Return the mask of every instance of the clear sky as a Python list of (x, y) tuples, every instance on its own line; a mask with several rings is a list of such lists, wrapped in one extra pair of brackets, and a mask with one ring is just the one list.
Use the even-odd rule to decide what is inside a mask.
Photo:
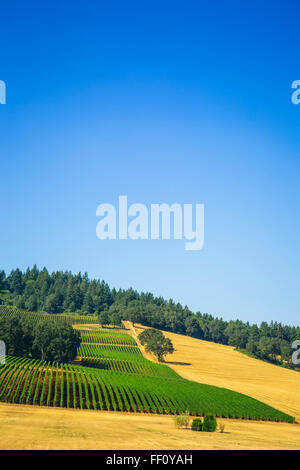
[[(25, 268), (34, 264), (53, 270), (87, 271), (91, 277), (103, 279), (116, 288), (132, 286), (186, 304), (194, 311), (207, 312), (228, 319), (238, 318), (255, 322), (275, 320), (299, 325), (300, 155), (300, 106), (291, 103), (291, 83), (300, 78), (300, 56), (299, 47), (300, 9), (298, 1), (153, 1), (149, 2), (55, 1), (35, 1), (7, 2), (1, 5), (0, 79), (7, 84), (7, 105), (0, 105), (1, 177), (0, 267), (8, 272), (15, 267)], [(128, 195), (128, 203), (205, 203), (205, 244), (201, 252), (184, 251), (184, 241), (140, 240), (101, 241), (96, 238), (96, 207), (101, 203), (117, 203), (118, 195)]]

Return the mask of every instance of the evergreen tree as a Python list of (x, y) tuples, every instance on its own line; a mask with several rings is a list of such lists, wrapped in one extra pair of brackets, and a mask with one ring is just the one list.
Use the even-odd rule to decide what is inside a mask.
[(21, 271), (18, 267), (17, 269), (12, 271), (8, 279), (9, 285), (10, 290), (15, 294), (17, 295), (21, 295), (23, 291), (24, 287), (23, 277)]

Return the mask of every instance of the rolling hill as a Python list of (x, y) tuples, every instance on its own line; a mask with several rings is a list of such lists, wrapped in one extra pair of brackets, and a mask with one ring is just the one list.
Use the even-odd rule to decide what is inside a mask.
[[(136, 335), (143, 330), (143, 326), (126, 323), (127, 330), (121, 329), (102, 328), (92, 323), (83, 325), (78, 323), (73, 326), (81, 332), (82, 340), (75, 364), (47, 364), (27, 358), (10, 357), (6, 365), (0, 369), (0, 416), (5, 437), (0, 448), (40, 448), (154, 449), (240, 448), (277, 449), (287, 448), (300, 449), (300, 425), (274, 421), (293, 421), (293, 416), (300, 419), (300, 407), (297, 400), (297, 391), (300, 384), (300, 374), (246, 356), (230, 347), (171, 333), (165, 333), (172, 341), (175, 347), (175, 353), (166, 359), (166, 364), (159, 364), (143, 351), (136, 341)], [(245, 419), (218, 419), (226, 425), (225, 433), (208, 434), (176, 429), (170, 415), (187, 409), (197, 416), (211, 410), (220, 416), (237, 417)], [(37, 438), (43, 426), (43, 441)], [(113, 437), (117, 427), (118, 439)], [(263, 419), (257, 422), (252, 418)]]

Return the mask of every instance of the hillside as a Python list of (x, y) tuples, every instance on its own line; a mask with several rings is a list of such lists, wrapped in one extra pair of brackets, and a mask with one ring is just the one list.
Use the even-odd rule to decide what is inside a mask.
[(119, 325), (122, 319), (179, 334), (185, 334), (192, 337), (245, 349), (249, 354), (272, 363), (284, 364), (294, 370), (295, 366), (291, 359), (291, 343), (300, 337), (300, 327), (279, 323), (273, 320), (269, 324), (263, 320), (260, 325), (256, 324), (246, 323), (238, 319), (227, 321), (207, 313), (193, 312), (187, 307), (171, 299), (167, 300), (161, 297), (155, 297), (151, 292), (139, 292), (131, 288), (125, 290), (112, 288), (105, 282), (97, 279), (90, 279), (87, 274), (73, 274), (69, 271), (64, 272), (60, 271), (50, 273), (46, 268), (39, 270), (36, 265), (23, 272), (18, 268), (11, 271), (9, 275), (0, 269), (0, 305), (10, 305), (12, 309), (17, 308), (31, 312), (31, 316), (38, 315), (38, 312), (45, 312), (67, 319), (70, 313), (83, 315), (91, 322), (99, 320), (101, 324), (110, 324)]
[[(294, 424), (229, 419), (217, 419), (225, 424), (225, 433), (196, 433), (190, 430), (175, 429), (172, 416), (131, 413), (65, 409), (16, 405), (0, 403), (0, 417), (2, 429), (1, 449), (112, 449), (116, 450), (127, 449), (254, 449), (300, 449), (300, 425)], [(298, 373), (255, 360), (241, 354), (231, 348), (182, 336), (167, 333), (174, 343), (176, 351), (168, 363), (175, 371), (187, 378), (218, 386), (222, 385), (237, 391), (245, 392), (259, 399), (265, 398), (265, 402), (278, 407), (281, 411), (292, 412), (299, 418), (300, 414), (300, 407), (297, 403), (297, 392), (299, 385)], [(142, 327), (137, 327), (135, 331), (140, 332)]]
[[(143, 357), (137, 343), (127, 332), (113, 328), (102, 328), (92, 324), (80, 326), (76, 324), (76, 333), (79, 338), (78, 345), (76, 363), (70, 364), (59, 361), (46, 360), (41, 357), (30, 358), (30, 348), (21, 358), (14, 353), (6, 356), (6, 364), (0, 367), (0, 401), (13, 403), (72, 408), (167, 414), (178, 414), (188, 410), (192, 416), (202, 416), (210, 412), (219, 417), (293, 422), (295, 418), (247, 395), (239, 393), (224, 387), (220, 387), (185, 379), (166, 365), (154, 363)], [(22, 323), (29, 313), (20, 311), (16, 315), (13, 311), (2, 308), (0, 313), (5, 319), (2, 323), (3, 334), (16, 328), (27, 339), (27, 323)], [(52, 334), (55, 341), (53, 347), (57, 345), (59, 327), (63, 328), (63, 319), (56, 319), (58, 329), (48, 330), (44, 348), (48, 345)], [(30, 329), (36, 331), (36, 325), (41, 325), (43, 314), (37, 314), (30, 321)], [(43, 333), (49, 326), (46, 321), (42, 328)], [(8, 337), (11, 342), (14, 337)]]
[[(163, 333), (172, 340), (175, 348), (174, 354), (166, 358), (166, 363), (183, 377), (194, 381), (231, 389), (251, 396), (296, 417), (300, 422), (300, 404), (299, 400), (300, 378), (300, 373), (255, 359), (236, 351), (233, 347), (196, 339), (182, 335), (165, 332)], [(137, 334), (145, 328), (140, 325), (134, 325)]]

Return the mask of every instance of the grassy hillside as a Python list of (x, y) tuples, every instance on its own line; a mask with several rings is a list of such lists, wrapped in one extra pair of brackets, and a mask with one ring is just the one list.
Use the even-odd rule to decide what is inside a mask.
[[(173, 370), (165, 365), (154, 363), (143, 357), (134, 339), (121, 330), (104, 329), (91, 325), (88, 329), (77, 325), (83, 340), (78, 350), (79, 359), (83, 365), (65, 364), (54, 364), (28, 358), (7, 357), (7, 363), (0, 368), (0, 401), (14, 403), (86, 409), (171, 414), (175, 414), (188, 410), (193, 415), (203, 415), (209, 412), (221, 417), (271, 420), (293, 422), (293, 417), (246, 395), (235, 392), (222, 387), (217, 387), (186, 380), (180, 376)], [(0, 313), (10, 314), (1, 308)]]

